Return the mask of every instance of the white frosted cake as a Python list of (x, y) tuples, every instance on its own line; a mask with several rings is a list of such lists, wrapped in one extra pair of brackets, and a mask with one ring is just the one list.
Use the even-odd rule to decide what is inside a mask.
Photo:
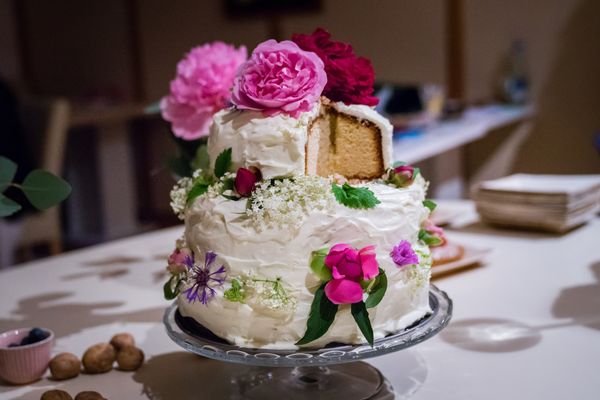
[[(240, 70), (233, 89), (233, 106), (215, 114), (208, 140), (208, 167), (180, 180), (171, 194), (173, 208), (185, 222), (185, 232), (169, 260), (170, 281), (165, 285), (165, 293), (177, 298), (179, 313), (192, 318), (219, 337), (242, 347), (282, 349), (302, 347), (321, 347), (332, 342), (356, 344), (373, 341), (406, 328), (429, 313), (430, 246), (444, 239), (428, 220), (431, 204), (425, 199), (427, 184), (416, 169), (406, 165), (392, 165), (392, 126), (369, 105), (332, 100), (322, 77), (327, 67), (314, 53), (301, 49), (294, 43), (269, 41), (260, 45)], [(273, 75), (279, 78), (278, 87), (299, 86), (287, 102), (279, 103), (284, 96), (265, 89)], [(294, 61), (300, 77), (282, 78), (285, 63)]]

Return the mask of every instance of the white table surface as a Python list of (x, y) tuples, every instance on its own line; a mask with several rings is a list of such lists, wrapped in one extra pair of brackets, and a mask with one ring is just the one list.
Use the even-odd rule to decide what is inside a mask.
[[(450, 239), (471, 246), (493, 248), (485, 265), (436, 280), (436, 284), (450, 295), (454, 302), (454, 317), (448, 328), (437, 336), (410, 349), (370, 360), (393, 384), (400, 399), (600, 399), (600, 218), (563, 236), (534, 233), (493, 230), (464, 215), (449, 232)], [(185, 352), (169, 340), (161, 323), (162, 312), (169, 303), (161, 298), (165, 260), (182, 228), (175, 228), (142, 235), (35, 262), (0, 273), (0, 330), (33, 325), (52, 328), (57, 336), (54, 352), (69, 351), (79, 355), (91, 344), (108, 340), (115, 332), (132, 331), (148, 360), (138, 372), (113, 371), (102, 375), (82, 375), (69, 381), (55, 382), (45, 378), (28, 386), (10, 386), (0, 383), (0, 399), (39, 399), (41, 393), (50, 388), (62, 388), (73, 395), (82, 390), (97, 390), (109, 399), (227, 399), (233, 387), (228, 382), (242, 367), (201, 358)], [(471, 203), (454, 201), (440, 206), (472, 210)]]

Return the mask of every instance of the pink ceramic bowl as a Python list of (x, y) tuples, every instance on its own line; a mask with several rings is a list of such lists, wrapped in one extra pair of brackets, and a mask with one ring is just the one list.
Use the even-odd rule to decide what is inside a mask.
[(8, 331), (0, 334), (0, 377), (7, 382), (15, 384), (24, 384), (32, 382), (38, 379), (43, 375), (47, 368), (49, 363), (54, 339), (54, 333), (48, 329), (44, 328), (42, 329), (50, 334), (47, 338), (39, 342), (27, 345), (14, 347), (7, 347), (12, 343), (19, 343), (23, 338), (27, 336), (32, 328), (21, 328)]

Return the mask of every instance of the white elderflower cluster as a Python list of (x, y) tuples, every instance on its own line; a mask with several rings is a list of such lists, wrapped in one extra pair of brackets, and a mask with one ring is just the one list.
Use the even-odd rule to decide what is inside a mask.
[(297, 228), (309, 212), (317, 210), (327, 210), (332, 208), (335, 202), (331, 187), (331, 183), (329, 179), (317, 176), (300, 176), (273, 181), (264, 181), (258, 184), (250, 199), (250, 204), (246, 212), (256, 230), (260, 232), (270, 227), (289, 228)]
[(206, 193), (208, 197), (213, 198), (214, 198), (222, 194), (224, 190), (224, 183), (221, 181), (219, 181), (209, 186)]
[(188, 177), (184, 177), (179, 180), (173, 187), (170, 193), (170, 198), (171, 200), (170, 205), (173, 211), (179, 219), (183, 220), (188, 195), (193, 185), (193, 180)]
[(255, 297), (257, 302), (266, 308), (274, 311), (278, 310), (283, 311), (293, 311), (296, 306), (296, 299), (289, 295), (283, 285), (280, 277), (274, 280), (266, 279), (261, 279), (254, 277), (252, 277), (244, 281), (247, 290)]

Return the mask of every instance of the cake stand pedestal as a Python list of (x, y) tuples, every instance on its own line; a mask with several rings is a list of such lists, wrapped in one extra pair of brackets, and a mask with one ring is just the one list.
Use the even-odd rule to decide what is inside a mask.
[(304, 399), (337, 399), (350, 400), (359, 399), (390, 400), (396, 397), (391, 385), (375, 367), (360, 360), (379, 356), (411, 347), (435, 335), (449, 323), (452, 313), (452, 301), (445, 293), (432, 284), (429, 295), (432, 313), (406, 329), (375, 341), (373, 347), (367, 345), (350, 345), (332, 344), (320, 349), (279, 350), (269, 349), (242, 348), (228, 343), (216, 336), (192, 319), (180, 315), (175, 302), (166, 309), (163, 320), (170, 338), (186, 350), (212, 359), (246, 365), (250, 367), (241, 375), (232, 377), (231, 381), (238, 391), (230, 399), (268, 399), (273, 398), (289, 400)]

